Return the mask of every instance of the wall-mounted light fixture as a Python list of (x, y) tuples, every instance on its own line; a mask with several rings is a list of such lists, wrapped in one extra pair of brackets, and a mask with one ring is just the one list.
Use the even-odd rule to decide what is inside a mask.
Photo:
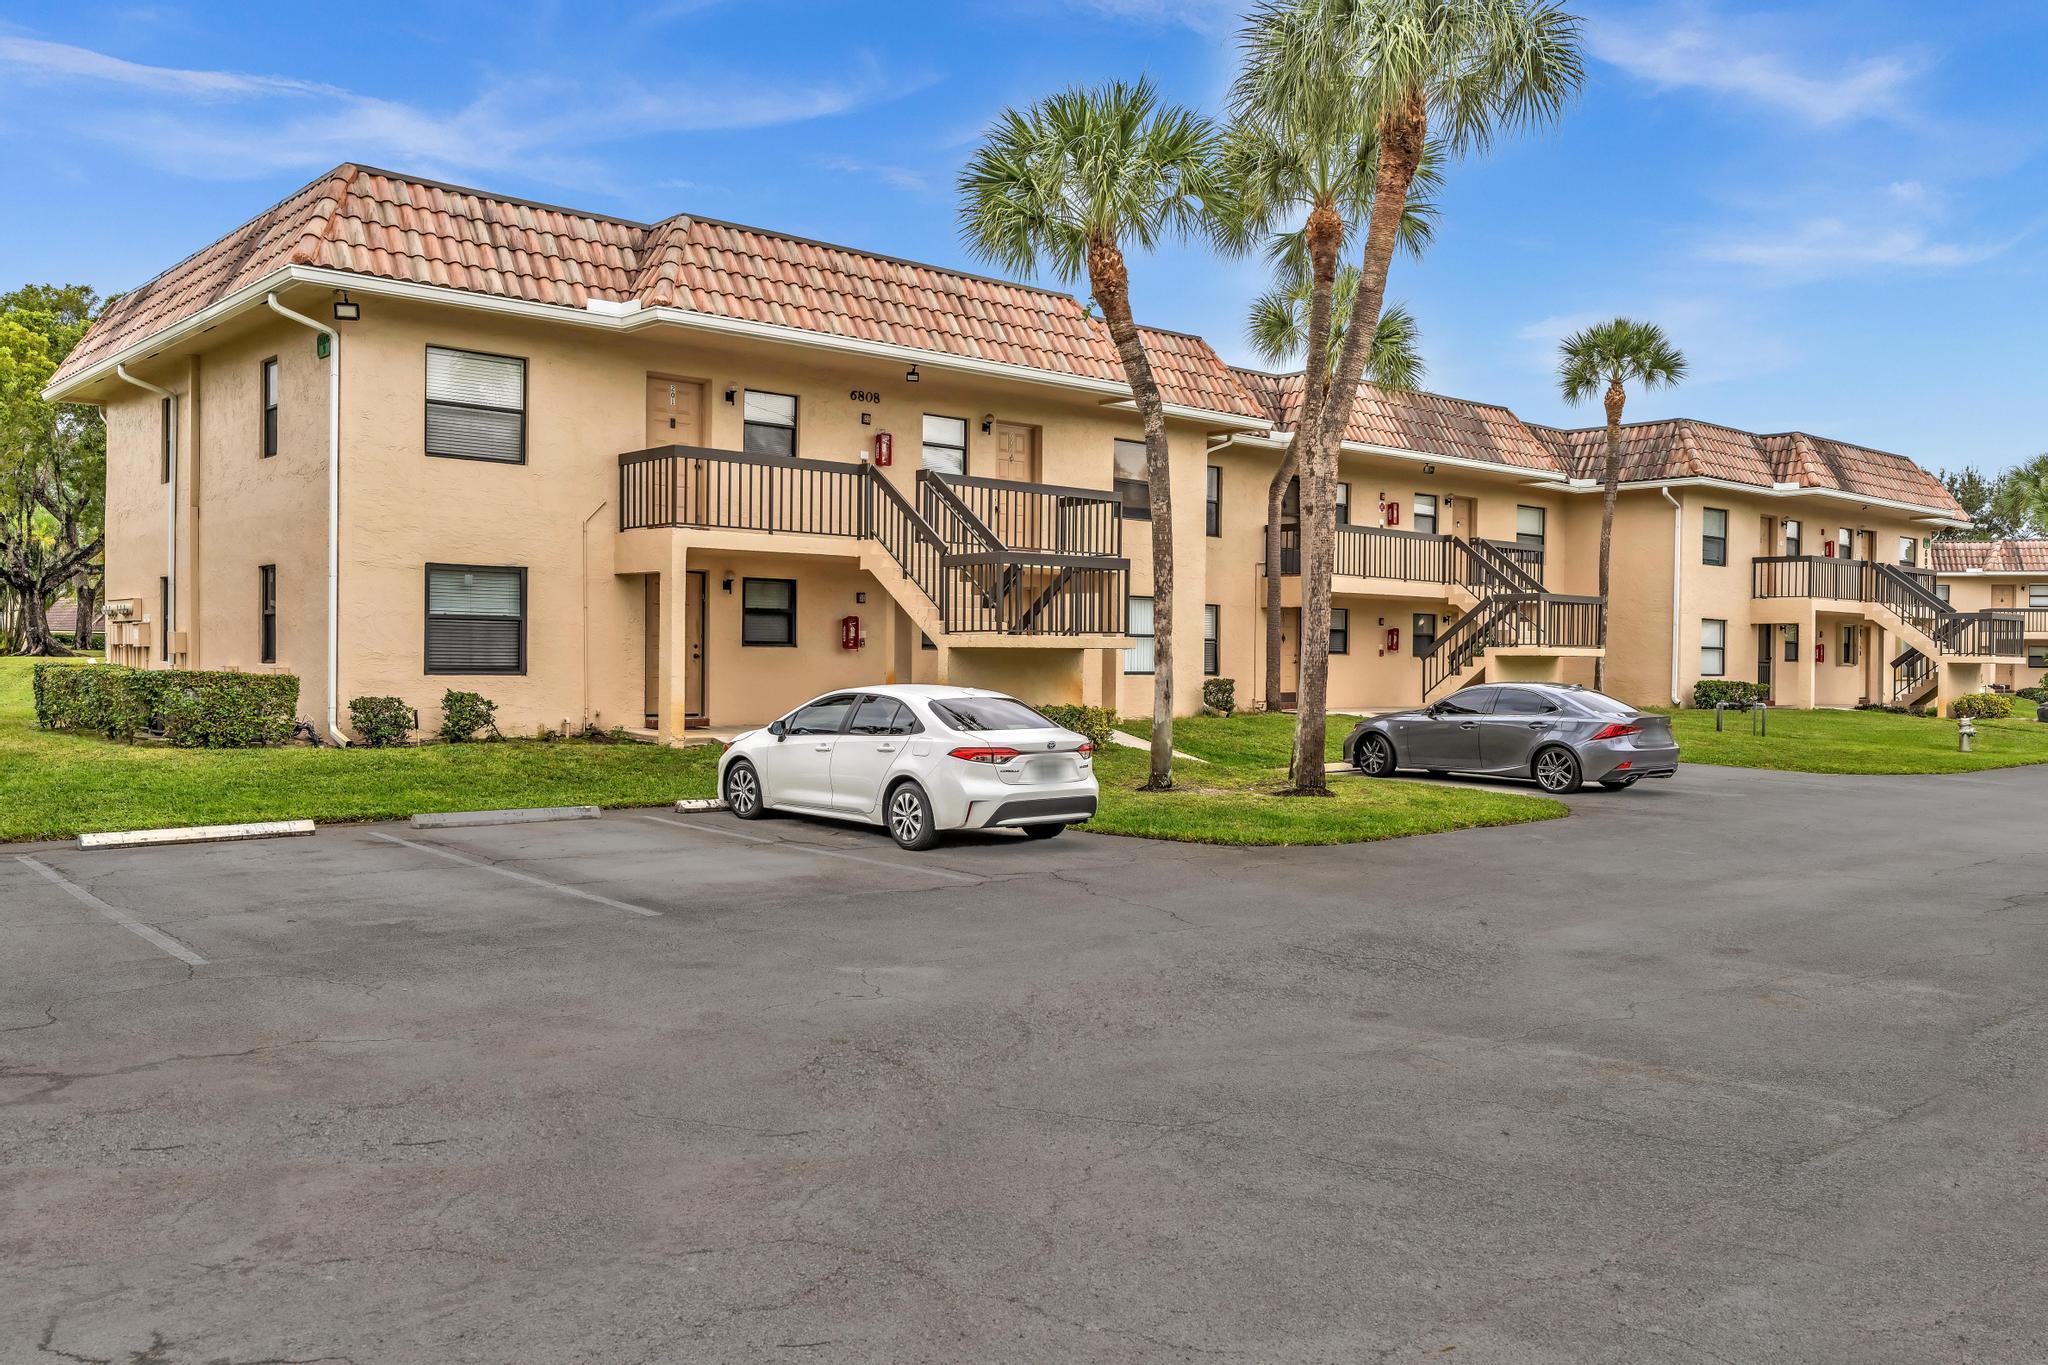
[(987, 414), (982, 418), (980, 426), (981, 433), (985, 435), (992, 433), (994, 419), (992, 414)]
[(920, 383), (920, 375), (917, 365), (912, 365), (905, 375), (905, 383)]
[(1426, 476), (1434, 476), (1436, 472), (1436, 468), (1434, 464), (1424, 464), (1423, 471)]
[(347, 291), (343, 290), (341, 299), (334, 303), (332, 311), (333, 319), (338, 322), (350, 322), (359, 321), (361, 314), (361, 305), (351, 300)]
[(736, 386), (728, 386), (724, 391), (723, 397), (724, 401), (727, 405), (735, 405), (738, 393)]
[(723, 574), (721, 586), (724, 593), (728, 594), (732, 593), (734, 580), (730, 572)]

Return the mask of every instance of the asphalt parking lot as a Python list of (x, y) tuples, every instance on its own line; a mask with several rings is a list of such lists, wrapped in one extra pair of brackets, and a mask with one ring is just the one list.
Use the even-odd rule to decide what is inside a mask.
[(140, 1365), (417, 1362), (1426, 1360), (1467, 1362), (2042, 1361), (2048, 1352), (2048, 1056), (2038, 1004), (2048, 971), (2047, 770), (1876, 780), (1690, 768), (1675, 782), (1577, 796), (1571, 820), (1341, 848), (1232, 850), (1072, 835), (1044, 845), (993, 835), (916, 856), (852, 828), (649, 812), (499, 829), (328, 828), (312, 839), (116, 852), (0, 847), (0, 1360)]

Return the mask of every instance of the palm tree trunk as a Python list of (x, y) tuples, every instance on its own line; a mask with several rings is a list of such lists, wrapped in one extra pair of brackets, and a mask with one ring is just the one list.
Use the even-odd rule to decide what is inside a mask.
[(1374, 199), (1365, 237), (1359, 282), (1344, 340), (1329, 380), (1328, 399), (1314, 428), (1305, 431), (1311, 442), (1302, 455), (1303, 588), (1301, 673), (1291, 771), (1294, 790), (1327, 795), (1326, 728), (1331, 581), (1335, 540), (1335, 495), (1339, 449), (1351, 415), (1383, 307), (1387, 280), (1410, 187), (1421, 163), (1427, 138), (1427, 107), (1419, 88), (1399, 107), (1382, 116)]
[(1267, 711), (1277, 711), (1281, 708), (1282, 672), (1282, 567), (1281, 526), (1287, 486), (1297, 473), (1294, 451), (1291, 445), (1275, 472), (1268, 489), (1265, 545), (1266, 563), (1265, 604), (1265, 662), (1264, 703)]
[(1154, 697), (1150, 771), (1145, 790), (1164, 790), (1172, 788), (1174, 692), (1174, 553), (1169, 454), (1163, 402), (1129, 304), (1127, 267), (1119, 246), (1112, 240), (1091, 240), (1087, 256), (1092, 292), (1118, 350), (1144, 429), (1151, 528), (1154, 632)]
[[(1598, 592), (1603, 601), (1609, 598), (1612, 537), (1618, 497), (1618, 485), (1621, 462), (1621, 423), (1625, 402), (1625, 389), (1620, 377), (1612, 379), (1605, 396), (1606, 418), (1606, 455), (1598, 575)], [(1594, 664), (1594, 687), (1596, 691), (1604, 690), (1604, 648)]]

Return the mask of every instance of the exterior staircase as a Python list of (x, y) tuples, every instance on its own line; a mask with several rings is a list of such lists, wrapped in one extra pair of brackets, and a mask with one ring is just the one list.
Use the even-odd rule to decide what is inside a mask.
[(1438, 637), (1423, 658), (1422, 700), (1426, 703), (1438, 688), (1480, 663), (1488, 648), (1598, 648), (1604, 646), (1605, 600), (1597, 597), (1576, 597), (1547, 593), (1540, 582), (1506, 548), (1487, 541), (1452, 538), (1451, 543), (1458, 582), (1474, 595), (1475, 606)]

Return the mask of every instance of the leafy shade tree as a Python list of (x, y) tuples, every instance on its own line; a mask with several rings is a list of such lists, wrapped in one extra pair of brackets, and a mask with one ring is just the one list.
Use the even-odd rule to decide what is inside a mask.
[[(1621, 427), (1629, 384), (1648, 389), (1675, 385), (1685, 377), (1687, 360), (1657, 324), (1617, 318), (1572, 334), (1560, 343), (1559, 384), (1564, 400), (1575, 405), (1599, 396), (1603, 400), (1606, 418), (1606, 452), (1597, 591), (1603, 599), (1609, 597), (1612, 538), (1622, 454)], [(1595, 660), (1595, 688), (1604, 685), (1604, 657)]]
[(2010, 538), (2015, 530), (2005, 522), (1994, 507), (2000, 480), (1984, 476), (1974, 465), (1952, 471), (1944, 470), (1940, 475), (1941, 482), (1973, 523), (1968, 529), (1941, 531), (1936, 539), (1992, 540)]
[[(1298, 475), (1294, 448), (1291, 444), (1269, 484), (1265, 536), (1266, 582), (1264, 693), (1268, 706), (1277, 706), (1281, 690), (1282, 523), (1288, 489)], [(1306, 276), (1298, 272), (1253, 301), (1248, 330), (1251, 347), (1268, 364), (1288, 364), (1299, 358), (1305, 345), (1310, 288)], [(1406, 390), (1418, 387), (1426, 370), (1418, 349), (1418, 330), (1408, 310), (1397, 306), (1384, 310), (1366, 368), (1367, 379), (1385, 389)], [(1333, 295), (1338, 325), (1333, 331), (1340, 337), (1359, 278), (1355, 266), (1340, 270)]]
[(1583, 82), (1580, 23), (1550, 0), (1261, 0), (1240, 35), (1241, 67), (1230, 96), (1234, 121), (1303, 162), (1373, 168), (1364, 214), (1358, 285), (1340, 341), (1333, 324), (1337, 260), (1358, 226), (1358, 197), (1310, 204), (1302, 232), (1311, 283), (1306, 342), (1308, 375), (1322, 376), (1325, 356), (1334, 353), (1325, 398), (1317, 411), (1304, 410), (1295, 438), (1302, 487), (1303, 553), (1302, 658), (1290, 786), (1299, 793), (1327, 794), (1325, 739), (1337, 457), (1381, 316), (1392, 258), (1400, 247), (1409, 200), (1436, 141), (1451, 155), (1482, 150), (1505, 131), (1555, 120)]
[(48, 606), (68, 584), (83, 589), (80, 622), (89, 622), (103, 539), (105, 428), (98, 410), (44, 402), (40, 394), (61, 361), (84, 334), (101, 301), (85, 286), (32, 285), (0, 296), (0, 584), (14, 599), (15, 612), (9, 647), (20, 654), (49, 655), (63, 653), (48, 625)]
[(1171, 787), (1174, 668), (1174, 548), (1167, 437), (1163, 399), (1130, 306), (1127, 249), (1147, 250), (1197, 228), (1216, 186), (1218, 139), (1212, 124), (1192, 111), (1163, 105), (1151, 82), (1145, 80), (1071, 89), (998, 117), (958, 179), (963, 233), (970, 251), (1020, 275), (1046, 272), (1068, 283), (1084, 277), (1120, 357), (1143, 426), (1151, 517), (1155, 662), (1150, 790)]

